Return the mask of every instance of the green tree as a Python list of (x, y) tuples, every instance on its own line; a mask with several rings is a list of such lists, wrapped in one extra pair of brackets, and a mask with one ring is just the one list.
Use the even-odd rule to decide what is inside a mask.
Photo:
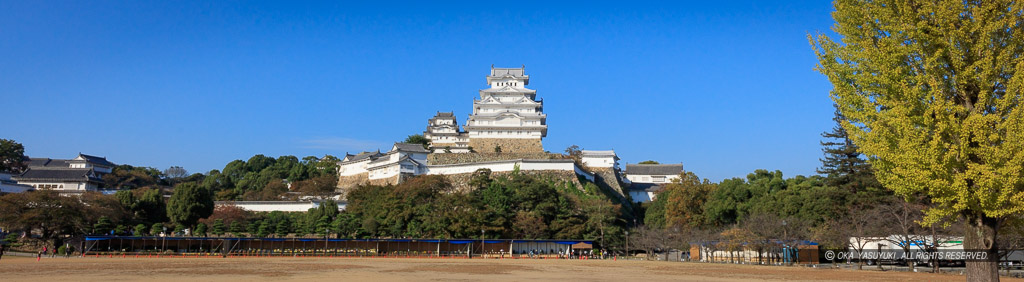
[(258, 228), (256, 232), (257, 237), (264, 238), (262, 237), (267, 237), (270, 233), (270, 229), (269, 225), (267, 221), (260, 221), (258, 224)]
[(659, 162), (652, 160), (646, 160), (648, 161), (644, 161), (637, 163), (640, 164), (660, 164)]
[(111, 231), (113, 231), (114, 227), (113, 223), (109, 218), (105, 216), (101, 216), (98, 221), (93, 227), (95, 233), (99, 234), (110, 235)]
[(207, 236), (207, 225), (204, 223), (198, 223), (196, 226), (194, 234), (195, 236), (199, 236), (203, 237)]
[(24, 149), (23, 145), (12, 140), (6, 139), (0, 139), (0, 172), (10, 172), (17, 174), (22, 172), (27, 169), (27, 165), (25, 162), (26, 157), (24, 154)]
[(487, 187), (489, 187), (492, 181), (491, 177), (492, 171), (486, 168), (480, 168), (475, 171), (472, 176), (469, 182), (468, 181), (469, 186), (474, 188), (475, 190), (484, 189)]
[(239, 237), (243, 236), (241, 234), (245, 232), (245, 229), (243, 225), (240, 221), (235, 221), (230, 224), (230, 232), (231, 232), (233, 236)]
[(737, 223), (740, 219), (748, 213), (750, 200), (752, 196), (751, 190), (748, 184), (742, 178), (726, 179), (719, 183), (717, 188), (711, 193), (703, 208), (706, 223), (719, 226), (723, 226)]
[(245, 169), (249, 172), (260, 172), (265, 169), (275, 164), (276, 160), (275, 159), (261, 154), (257, 154), (250, 158), (246, 163), (246, 167)]
[(427, 148), (430, 142), (430, 140), (419, 134), (415, 134), (413, 135), (409, 135), (403, 142), (403, 143), (414, 144), (420, 144), (424, 146), (424, 148)]
[(665, 198), (664, 213), (664, 227), (685, 226), (696, 227), (702, 225), (704, 221), (704, 214), (703, 207), (712, 192), (716, 188), (716, 184), (712, 183), (707, 179), (700, 179), (697, 175), (692, 172), (685, 171), (680, 174), (680, 178), (673, 180), (671, 184), (666, 185), (665, 189), (657, 195), (657, 199)]
[[(217, 170), (211, 170), (203, 180), (201, 185), (212, 193), (216, 194), (222, 191), (234, 189), (234, 186), (230, 178), (226, 175)], [(222, 199), (225, 200), (230, 200), (228, 199)]]
[(132, 209), (137, 217), (141, 220), (147, 222), (164, 222), (168, 220), (167, 215), (167, 206), (164, 200), (162, 190), (159, 189), (144, 188), (133, 191), (135, 193), (141, 193)]
[(214, 205), (212, 196), (208, 190), (194, 183), (190, 182), (188, 183), (183, 183), (174, 189), (174, 192), (169, 200), (167, 207), (167, 212), (172, 222), (188, 226), (194, 226), (199, 219), (208, 217), (213, 213)]
[(147, 235), (148, 227), (147, 225), (143, 224), (140, 223), (135, 226), (134, 231), (134, 236), (145, 236)]
[(163, 232), (164, 225), (161, 223), (153, 223), (149, 231), (151, 235), (155, 236)]
[[(849, 137), (842, 125), (846, 118), (837, 110), (833, 119), (837, 124), (831, 131), (822, 133), (822, 137), (828, 139), (821, 142), (824, 158), (820, 159), (822, 166), (817, 169), (817, 173), (827, 176), (825, 182), (829, 185), (856, 194), (879, 194), (881, 186), (876, 179), (869, 163), (862, 156), (857, 147)], [(867, 202), (875, 200), (868, 197)]]
[[(928, 226), (961, 215), (969, 226), (965, 232), (964, 249), (988, 250), (990, 258), (996, 256), (997, 244), (995, 239), (1001, 222), (1024, 211), (1024, 105), (1020, 104), (1024, 83), (1024, 19), (1024, 2), (1008, 0), (974, 1), (865, 1), (844, 0), (835, 2), (834, 29), (841, 42), (822, 34), (811, 40), (820, 63), (818, 70), (827, 76), (833, 85), (831, 97), (847, 120), (843, 126), (874, 168), (878, 179), (885, 187), (906, 199), (926, 195), (931, 204), (923, 223)], [(996, 260), (967, 262), (967, 279), (971, 281), (998, 281)]]
[(125, 189), (132, 189), (150, 186), (162, 185), (161, 179), (163, 178), (162, 172), (154, 168), (146, 167), (134, 167), (130, 165), (120, 165), (113, 168), (111, 173), (103, 175), (104, 186), (112, 188)]
[(278, 237), (286, 237), (290, 232), (290, 226), (289, 222), (285, 220), (282, 220), (277, 223), (275, 228), (275, 232)]
[(210, 233), (216, 236), (219, 236), (224, 234), (225, 230), (225, 225), (223, 219), (216, 219), (212, 225), (212, 229)]

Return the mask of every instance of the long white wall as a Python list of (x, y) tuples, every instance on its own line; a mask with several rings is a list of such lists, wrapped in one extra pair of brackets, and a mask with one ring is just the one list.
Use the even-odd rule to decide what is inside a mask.
[[(232, 205), (249, 211), (258, 212), (270, 212), (274, 211), (291, 212), (305, 212), (312, 208), (318, 207), (320, 202), (304, 201), (219, 201), (215, 203), (218, 206), (228, 206)], [(338, 202), (338, 210), (344, 210), (347, 204), (344, 202)]]
[[(674, 179), (679, 179), (679, 175), (646, 175), (628, 174), (627, 172), (626, 177), (630, 182), (645, 183), (671, 183)], [(659, 181), (655, 179), (656, 176), (660, 177), (664, 177), (664, 180)]]
[(594, 181), (594, 176), (588, 172), (586, 172), (576, 166), (572, 160), (527, 160), (521, 159), (517, 160), (482, 162), (463, 164), (441, 165), (431, 165), (427, 166), (427, 174), (443, 175), (472, 173), (480, 169), (489, 169), (493, 172), (504, 172), (513, 171), (518, 163), (520, 171), (537, 170), (566, 171), (571, 171), (579, 175), (582, 175), (590, 181)]

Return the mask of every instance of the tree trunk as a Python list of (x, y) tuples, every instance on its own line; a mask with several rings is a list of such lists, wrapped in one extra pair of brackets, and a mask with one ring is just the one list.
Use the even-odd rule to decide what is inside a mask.
[(996, 238), (999, 223), (998, 219), (982, 216), (976, 217), (968, 217), (964, 240), (964, 250), (970, 252), (983, 252), (987, 253), (987, 260), (967, 260), (966, 265), (966, 275), (967, 281), (980, 282), (999, 281), (998, 270), (998, 256)]

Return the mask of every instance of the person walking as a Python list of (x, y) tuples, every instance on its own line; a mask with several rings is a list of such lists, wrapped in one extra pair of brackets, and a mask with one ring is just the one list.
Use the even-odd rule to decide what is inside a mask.
[(55, 258), (57, 254), (58, 248), (55, 246), (54, 245), (52, 249), (51, 247), (51, 252), (50, 256), (51, 258)]
[(6, 245), (0, 243), (0, 258), (1, 260), (6, 250)]

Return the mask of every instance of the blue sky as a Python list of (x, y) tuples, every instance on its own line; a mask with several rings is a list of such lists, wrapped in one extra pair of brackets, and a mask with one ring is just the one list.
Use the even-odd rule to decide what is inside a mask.
[(587, 149), (614, 149), (626, 164), (651, 159), (665, 163), (682, 162), (685, 168), (713, 181), (746, 175), (756, 169), (782, 170), (786, 176), (813, 174), (820, 161), (820, 133), (833, 127), (828, 81), (813, 70), (816, 60), (806, 38), (808, 33), (828, 32), (832, 24), (829, 1), (669, 2), (585, 2), (556, 4), (526, 1), (424, 2), (229, 2), (199, 3), (172, 1), (0, 1), (0, 101), (6, 117), (0, 136), (25, 144), (27, 154), (34, 157), (69, 158), (80, 152), (104, 156), (117, 163), (164, 168), (177, 164), (194, 173), (222, 168), (227, 162), (256, 154), (298, 156), (336, 154), (389, 147), (389, 143), (423, 131), (427, 120), (437, 111), (453, 111), (463, 123), (491, 65), (510, 67), (524, 65), (548, 115), (549, 133), (543, 142), (546, 149), (558, 153), (573, 143)]

